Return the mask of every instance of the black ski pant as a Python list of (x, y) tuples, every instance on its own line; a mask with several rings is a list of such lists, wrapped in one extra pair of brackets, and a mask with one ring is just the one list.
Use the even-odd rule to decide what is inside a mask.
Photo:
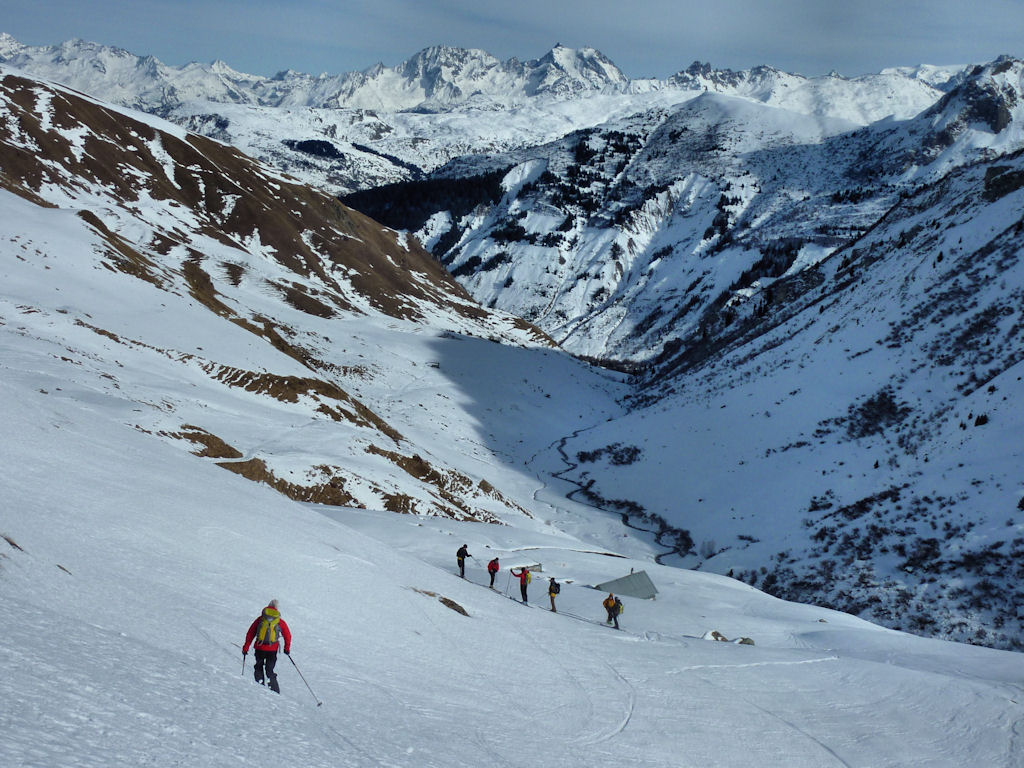
[(521, 592), (522, 600), (525, 604), (527, 601), (527, 585), (525, 582), (521, 582)]
[(498, 572), (494, 571), (489, 571), (490, 579), (490, 584), (489, 586), (493, 588), (496, 574)]
[(457, 561), (460, 572), (460, 576), (464, 578), (465, 570), (465, 562), (464, 558), (457, 558)]
[(277, 659), (277, 651), (263, 651), (258, 649), (254, 651), (255, 662), (254, 677), (256, 682), (260, 684), (264, 684), (264, 677), (266, 674), (267, 684), (274, 692), (280, 693), (279, 687), (277, 681), (277, 676), (274, 670)]

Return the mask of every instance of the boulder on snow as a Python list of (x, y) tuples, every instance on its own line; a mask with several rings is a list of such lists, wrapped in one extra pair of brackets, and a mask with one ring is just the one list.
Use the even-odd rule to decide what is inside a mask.
[(738, 639), (730, 641), (727, 637), (717, 630), (712, 630), (704, 634), (703, 639), (721, 642), (733, 642), (734, 644), (755, 645), (755, 643), (750, 637), (742, 637)]

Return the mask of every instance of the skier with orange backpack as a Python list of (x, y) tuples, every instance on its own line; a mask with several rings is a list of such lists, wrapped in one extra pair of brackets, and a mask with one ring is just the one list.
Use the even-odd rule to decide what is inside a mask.
[(607, 617), (606, 624), (610, 624), (614, 623), (614, 628), (619, 630), (618, 617), (624, 609), (620, 599), (610, 592), (608, 596), (602, 603), (607, 612)]
[(290, 656), (291, 634), (288, 625), (281, 617), (278, 608), (278, 601), (273, 598), (252, 623), (247, 632), (243, 649), (243, 660), (247, 655), (250, 646), (255, 640), (254, 651), (255, 663), (254, 676), (256, 683), (263, 684), (265, 675), (268, 686), (275, 692), (280, 693), (276, 675), (274, 671), (281, 638), (284, 638), (284, 653)]

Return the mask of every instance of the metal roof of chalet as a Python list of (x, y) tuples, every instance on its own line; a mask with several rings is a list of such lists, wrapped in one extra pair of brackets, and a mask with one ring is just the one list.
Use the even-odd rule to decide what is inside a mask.
[(595, 586), (596, 589), (621, 595), (646, 599), (653, 599), (657, 593), (656, 588), (645, 571), (639, 571)]

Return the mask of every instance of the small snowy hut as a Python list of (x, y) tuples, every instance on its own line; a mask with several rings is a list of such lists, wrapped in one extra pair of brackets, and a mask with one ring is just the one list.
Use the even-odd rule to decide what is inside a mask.
[(639, 571), (601, 584), (595, 585), (595, 589), (614, 593), (618, 595), (647, 599), (654, 599), (658, 591), (645, 571)]

